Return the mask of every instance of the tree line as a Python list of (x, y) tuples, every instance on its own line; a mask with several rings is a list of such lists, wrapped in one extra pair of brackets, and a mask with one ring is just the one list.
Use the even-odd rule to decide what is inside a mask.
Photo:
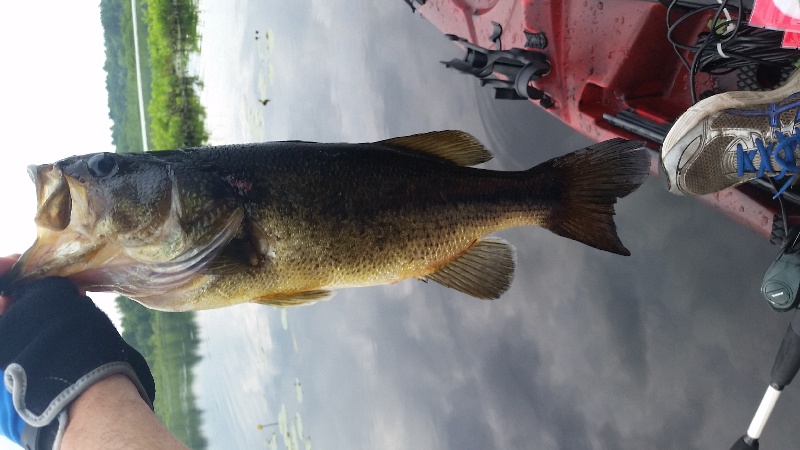
[(200, 83), (198, 77), (189, 75), (187, 71), (188, 58), (191, 53), (199, 51), (199, 36), (197, 32), (198, 12), (196, 4), (191, 0), (148, 0), (145, 14), (149, 34), (147, 40), (150, 56), (152, 75), (152, 99), (147, 109), (152, 121), (150, 129), (153, 135), (152, 140), (155, 149), (169, 149), (202, 145), (209, 138), (204, 125), (205, 111), (200, 102), (197, 93)]
[[(202, 86), (198, 77), (188, 73), (187, 64), (191, 53), (199, 51), (200, 37), (197, 32), (198, 10), (193, 0), (138, 0), (136, 4), (143, 92), (150, 149), (169, 149), (203, 145), (209, 137), (204, 125), (205, 111), (199, 100), (198, 90)], [(101, 20), (103, 25), (106, 50), (106, 85), (109, 96), (109, 113), (112, 120), (112, 140), (118, 152), (138, 151), (142, 148), (138, 102), (133, 31), (133, 14), (130, 0), (101, 0)]]
[[(108, 94), (109, 115), (112, 120), (112, 142), (119, 151), (138, 151), (142, 150), (141, 132), (137, 88), (133, 26), (133, 17), (130, 0), (101, 0), (100, 8), (106, 52), (106, 60), (104, 66), (106, 73), (106, 87)], [(147, 43), (147, 27), (142, 14), (137, 14), (137, 28), (139, 32), (139, 42), (144, 103), (149, 105), (151, 97), (151, 90), (150, 86), (152, 77), (149, 62), (150, 58)]]

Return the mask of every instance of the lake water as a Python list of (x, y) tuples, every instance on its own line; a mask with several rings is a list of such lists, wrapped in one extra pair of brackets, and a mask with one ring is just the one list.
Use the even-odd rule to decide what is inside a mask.
[[(772, 362), (790, 317), (771, 312), (758, 293), (761, 277), (778, 250), (750, 231), (689, 199), (668, 195), (654, 179), (617, 206), (619, 234), (634, 255), (626, 258), (604, 253), (531, 227), (498, 233), (518, 248), (517, 276), (508, 294), (493, 302), (479, 301), (431, 283), (408, 281), (385, 287), (343, 290), (328, 302), (287, 310), (251, 305), (199, 313), (202, 361), (197, 367), (194, 388), (204, 415), (204, 432), (211, 448), (420, 449), (576, 449), (725, 448), (744, 433), (766, 387)], [(461, 129), (474, 134), (492, 149), (496, 157), (486, 167), (521, 170), (589, 143), (530, 103), (497, 101), (473, 79), (445, 69), (438, 61), (459, 57), (461, 52), (402, 1), (314, 0), (304, 2), (201, 0), (202, 52), (194, 64), (205, 85), (202, 95), (207, 111), (212, 144), (288, 139), (361, 142), (438, 129)], [(789, 448), (800, 440), (795, 411), (800, 396), (791, 385), (778, 405), (762, 439), (762, 448)]]

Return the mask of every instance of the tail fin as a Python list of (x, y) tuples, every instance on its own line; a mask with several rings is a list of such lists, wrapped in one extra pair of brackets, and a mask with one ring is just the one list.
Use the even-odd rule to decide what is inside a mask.
[(650, 163), (650, 159), (642, 142), (617, 138), (602, 142), (548, 161), (529, 170), (534, 173), (547, 172), (555, 174), (556, 181), (563, 189), (560, 204), (555, 207), (550, 218), (543, 226), (557, 234), (586, 244), (599, 249), (627, 256), (631, 253), (626, 249), (617, 235), (613, 217), (615, 213), (614, 206), (618, 198), (624, 197), (639, 187), (647, 179)]

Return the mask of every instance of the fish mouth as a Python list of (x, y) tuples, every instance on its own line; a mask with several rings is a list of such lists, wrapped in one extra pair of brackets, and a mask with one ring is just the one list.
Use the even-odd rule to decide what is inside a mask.
[[(35, 242), (0, 279), (0, 294), (13, 296), (15, 291), (24, 285), (43, 278), (55, 276), (69, 278), (79, 289), (89, 291), (111, 291), (133, 297), (142, 298), (152, 307), (158, 307), (164, 292), (178, 292), (195, 289), (206, 279), (201, 276), (203, 268), (218, 255), (237, 232), (245, 214), (238, 208), (223, 220), (222, 231), (202, 246), (191, 246), (165, 260), (155, 259), (143, 249), (160, 245), (158, 241), (150, 242), (127, 238), (109, 226), (108, 211), (113, 205), (85, 175), (81, 161), (63, 160), (54, 164), (29, 166), (28, 172), (35, 185), (37, 204), (36, 216), (37, 236)], [(181, 232), (177, 214), (171, 214), (160, 230), (156, 232), (157, 238), (163, 238), (174, 230)], [(182, 237), (175, 242), (183, 242)]]
[(28, 166), (28, 172), (35, 185), (37, 200), (37, 211), (34, 221), (37, 226), (37, 237), (34, 243), (0, 280), (0, 290), (5, 294), (10, 294), (19, 286), (33, 280), (51, 276), (72, 276), (90, 268), (90, 262), (102, 249), (102, 245), (87, 234), (84, 226), (74, 219), (75, 209), (86, 211), (86, 190), (82, 183), (67, 175), (55, 164)]
[(32, 165), (28, 167), (28, 172), (35, 185), (37, 198), (37, 213), (34, 221), (39, 226), (55, 231), (64, 230), (69, 224), (71, 216), (72, 197), (67, 179), (63, 172), (52, 164), (38, 166)]

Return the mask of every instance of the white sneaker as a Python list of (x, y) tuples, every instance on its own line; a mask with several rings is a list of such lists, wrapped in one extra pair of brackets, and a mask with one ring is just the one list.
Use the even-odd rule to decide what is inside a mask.
[(670, 192), (685, 195), (702, 195), (717, 192), (765, 175), (780, 180), (785, 180), (776, 197), (792, 184), (799, 175), (796, 161), (800, 160), (799, 130), (800, 122), (800, 69), (788, 78), (783, 85), (771, 91), (733, 91), (715, 95), (697, 103), (680, 116), (665, 138), (661, 152), (660, 173)]

